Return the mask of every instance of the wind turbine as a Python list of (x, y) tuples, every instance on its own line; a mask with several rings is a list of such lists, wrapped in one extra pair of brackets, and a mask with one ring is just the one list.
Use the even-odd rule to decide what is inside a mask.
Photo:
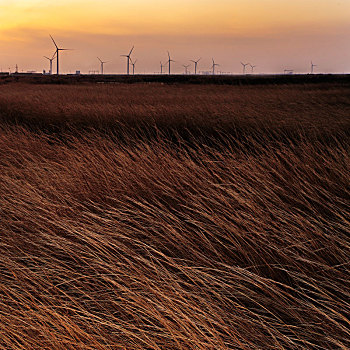
[(253, 65), (249, 64), (251, 68), (251, 72), (253, 75), (254, 71), (254, 68), (256, 68), (256, 65)]
[(189, 74), (188, 73), (188, 67), (191, 65), (183, 65), (183, 66), (185, 69), (185, 75)]
[(246, 63), (246, 64), (241, 62), (241, 64), (243, 67), (243, 74), (246, 74), (246, 66), (250, 65), (250, 63)]
[(211, 68), (212, 68), (213, 72), (213, 75), (215, 75), (215, 67), (220, 65), (218, 64), (216, 64), (213, 58), (212, 60), (213, 64)]
[(50, 68), (49, 73), (51, 76), (52, 72), (53, 60), (55, 59), (56, 53), (55, 51), (52, 57), (53, 58), (46, 57), (48, 56), (42, 56), (47, 59), (48, 59), (50, 63)]
[(52, 36), (50, 35), (51, 38), (56, 48), (56, 52), (55, 53), (57, 57), (57, 75), (59, 75), (59, 51), (63, 51), (70, 50), (72, 49), (67, 49), (59, 48), (56, 43)]
[(121, 55), (122, 57), (126, 57), (127, 59), (127, 75), (129, 75), (129, 71), (131, 58), (131, 55), (134, 49), (134, 46), (133, 46), (128, 55)]
[(163, 74), (163, 67), (166, 65), (162, 65), (164, 64), (160, 61), (160, 66), (161, 70), (160, 74)]
[(171, 59), (169, 51), (168, 52), (168, 63), (167, 61), (169, 72), (169, 76), (171, 73), (171, 62), (175, 62), (175, 61)]
[(103, 76), (104, 72), (104, 64), (109, 62), (107, 61), (103, 61), (98, 57), (96, 58), (100, 61), (101, 65), (101, 73)]
[(201, 59), (200, 57), (199, 59), (195, 61), (196, 60), (191, 60), (192, 63), (193, 61), (195, 68), (195, 76), (197, 73), (197, 67), (198, 63)]
[(311, 63), (311, 74), (315, 73), (314, 72), (314, 67), (317, 67), (317, 65), (313, 64), (312, 60)]
[(133, 76), (135, 73), (135, 65), (137, 61), (137, 59), (133, 62), (130, 58), (130, 61), (133, 67)]

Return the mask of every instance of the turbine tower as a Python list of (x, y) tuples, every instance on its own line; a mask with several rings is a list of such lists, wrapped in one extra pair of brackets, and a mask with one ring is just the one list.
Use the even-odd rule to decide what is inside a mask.
[(251, 74), (254, 74), (254, 70), (256, 67), (256, 65), (253, 65), (249, 64), (251, 68)]
[(127, 75), (129, 75), (130, 66), (131, 56), (132, 53), (134, 49), (134, 46), (133, 46), (128, 55), (121, 55), (121, 57), (126, 57), (127, 59)]
[(135, 65), (137, 61), (137, 59), (133, 62), (130, 58), (131, 65), (132, 63), (133, 71), (133, 76), (135, 73)]
[(195, 75), (197, 75), (197, 67), (198, 63), (201, 59), (200, 57), (199, 59), (195, 61), (196, 60), (192, 60), (190, 61), (194, 63), (195, 72)]
[(185, 69), (185, 75), (188, 75), (188, 67), (191, 65), (183, 65), (183, 66)]
[(168, 63), (167, 61), (168, 67), (168, 71), (169, 73), (167, 74), (171, 75), (171, 62), (175, 62), (175, 61), (171, 59), (169, 51), (168, 52)]
[(216, 64), (213, 58), (212, 60), (213, 64), (211, 68), (212, 68), (213, 75), (215, 75), (215, 67), (220, 65), (218, 64)]
[(100, 61), (101, 65), (101, 73), (103, 76), (104, 72), (104, 64), (108, 62), (109, 61), (103, 61), (98, 57), (96, 58)]
[(48, 59), (50, 63), (50, 67), (49, 74), (52, 75), (53, 60), (54, 60), (56, 56), (56, 52), (55, 51), (52, 57), (53, 58), (46, 57), (48, 56), (42, 56), (47, 59)]
[(243, 67), (243, 75), (246, 74), (246, 68), (249, 64), (250, 66), (250, 63), (246, 63), (246, 64), (241, 62), (241, 64)]
[(51, 38), (56, 48), (55, 55), (56, 53), (57, 63), (57, 75), (59, 75), (59, 51), (61, 51), (72, 50), (70, 49), (59, 48), (56, 43), (52, 36), (50, 35)]
[(163, 67), (166, 65), (162, 65), (164, 64), (160, 61), (160, 66), (161, 70), (160, 74), (163, 74)]
[(314, 74), (314, 67), (317, 67), (317, 65), (313, 64), (312, 60), (311, 62), (311, 74)]

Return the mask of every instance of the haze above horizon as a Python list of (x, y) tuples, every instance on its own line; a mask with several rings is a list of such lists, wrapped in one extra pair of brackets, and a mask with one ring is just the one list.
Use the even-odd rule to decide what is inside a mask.
[(281, 72), (284, 68), (307, 73), (311, 59), (315, 61), (320, 72), (350, 72), (350, 48), (348, 44), (350, 32), (350, 0), (293, 0), (219, 0), (214, 3), (208, 0), (179, 0), (175, 2), (168, 0), (140, 0), (122, 1), (104, 0), (98, 1), (84, 0), (61, 0), (54, 3), (37, 0), (0, 0), (0, 66), (4, 71), (18, 64), (20, 69), (41, 71), (48, 68), (44, 55), (53, 55), (54, 48), (48, 34), (52, 34), (60, 45), (76, 50), (62, 54), (61, 62), (62, 72), (79, 70), (86, 72), (99, 69), (98, 56), (109, 62), (105, 67), (105, 73), (121, 73), (125, 71), (125, 62), (119, 55), (128, 53), (132, 45), (135, 45), (134, 57), (138, 59), (137, 73), (152, 73), (160, 71), (159, 60), (166, 61), (168, 49), (176, 62), (173, 68), (175, 74), (183, 71), (182, 65), (190, 63), (189, 60), (204, 57), (198, 70), (210, 70), (212, 56), (219, 65), (222, 71), (236, 73), (241, 71), (240, 61), (250, 62), (257, 66), (256, 73)]

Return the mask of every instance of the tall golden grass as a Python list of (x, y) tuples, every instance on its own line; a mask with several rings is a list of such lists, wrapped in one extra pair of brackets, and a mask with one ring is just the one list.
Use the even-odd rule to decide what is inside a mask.
[[(10, 85), (1, 88), (0, 133), (0, 349), (301, 349), (346, 349), (350, 348), (349, 219), (349, 89), (340, 86), (298, 87), (212, 87), (139, 85), (133, 86), (85, 86), (51, 87)], [(181, 133), (186, 126), (188, 132), (185, 139)]]
[(109, 130), (121, 126), (149, 128), (155, 126), (161, 130), (178, 129), (181, 133), (185, 128), (192, 131), (197, 128), (207, 134), (214, 129), (224, 130), (225, 133), (249, 129), (266, 128), (270, 131), (283, 129), (305, 133), (322, 132), (333, 133), (349, 127), (348, 119), (350, 114), (350, 85), (332, 84), (304, 85), (284, 85), (244, 86), (196, 85), (124, 84), (70, 85), (66, 86), (49, 85), (11, 84), (9, 85), (0, 85), (0, 121), (10, 123), (24, 123), (41, 128), (49, 128), (90, 127)]

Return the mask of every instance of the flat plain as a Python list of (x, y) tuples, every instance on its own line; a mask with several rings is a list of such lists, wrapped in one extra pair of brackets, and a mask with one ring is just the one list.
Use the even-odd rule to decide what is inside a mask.
[(245, 86), (148, 83), (126, 84), (35, 84), (11, 82), (0, 87), (0, 349), (133, 349), (348, 349), (350, 345), (349, 265), (350, 247), (349, 231), (350, 203), (349, 169), (350, 101), (350, 84), (342, 83), (249, 85)]

